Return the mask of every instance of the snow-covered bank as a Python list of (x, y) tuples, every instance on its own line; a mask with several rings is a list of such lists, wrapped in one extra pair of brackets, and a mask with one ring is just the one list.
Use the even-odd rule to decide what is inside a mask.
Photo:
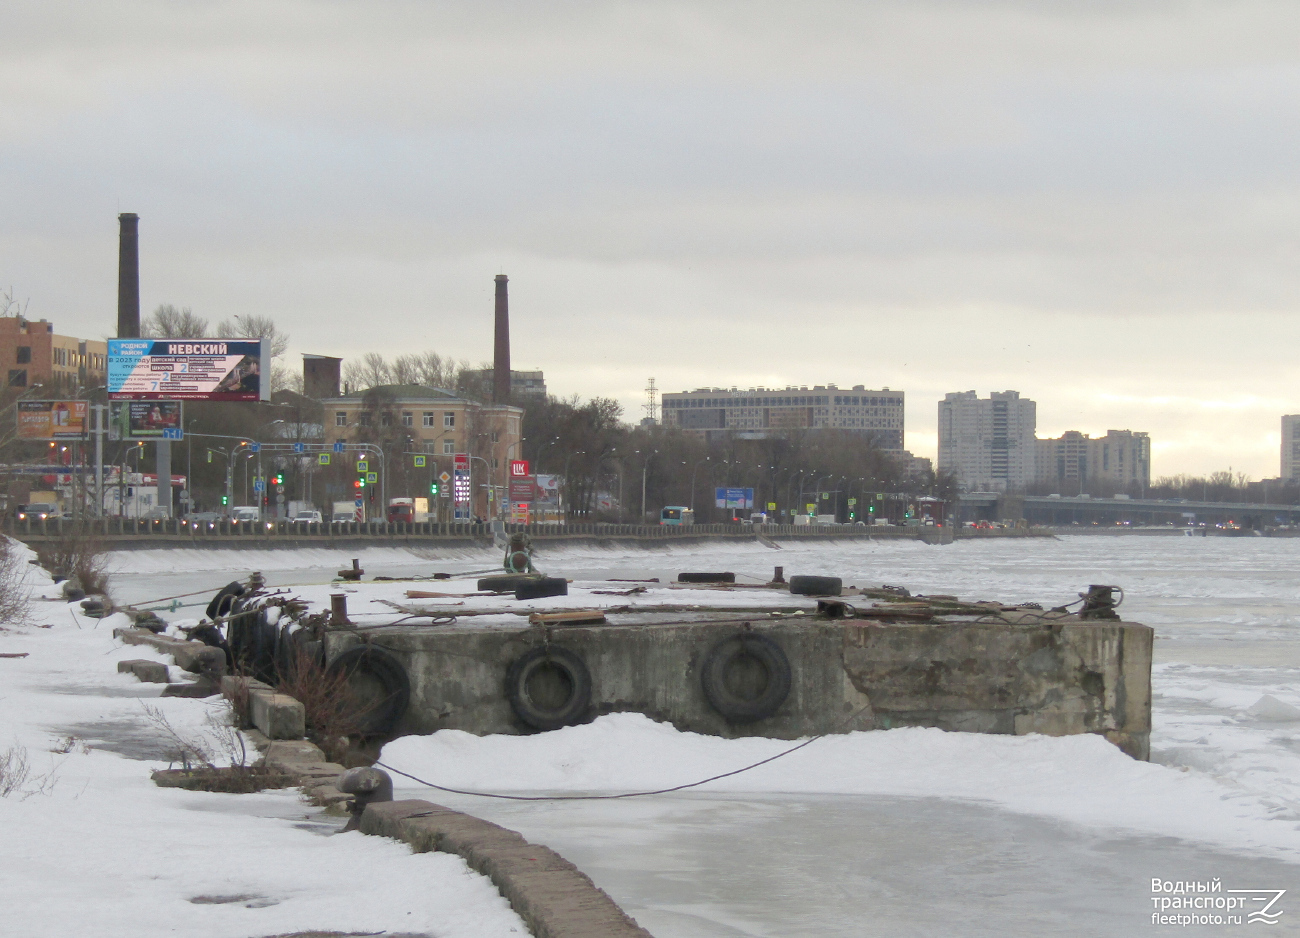
[[(311, 929), (477, 936), (526, 936), (526, 927), (486, 878), (473, 874), (459, 858), (440, 854), (413, 856), (404, 845), (355, 833), (327, 837), (343, 823), (303, 803), (296, 790), (227, 796), (155, 787), (150, 769), (167, 767), (166, 753), (175, 745), (144, 711), (148, 705), (188, 739), (203, 733), (213, 701), (159, 697), (161, 688), (115, 672), (117, 660), (157, 656), (147, 648), (123, 646), (110, 636), (114, 621), (80, 617), (77, 604), (36, 600), (32, 625), (0, 628), (0, 653), (27, 657), (0, 657), (0, 751), (25, 751), (33, 774), (25, 786), (0, 801), (0, 827), (4, 832), (0, 876), (4, 896), (3, 933), (24, 936), (132, 938), (181, 934), (241, 938)], [(58, 594), (48, 578), (33, 566), (28, 579), (37, 596)]]

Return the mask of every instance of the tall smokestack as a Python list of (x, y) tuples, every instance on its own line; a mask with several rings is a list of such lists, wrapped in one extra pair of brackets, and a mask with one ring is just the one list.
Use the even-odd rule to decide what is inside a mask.
[(117, 338), (138, 338), (140, 333), (139, 259), (138, 254), (138, 216), (134, 213), (121, 213), (119, 217), (120, 229), (119, 260), (118, 309)]
[(495, 326), (493, 404), (509, 404), (511, 399), (510, 346), (507, 285), (508, 279), (506, 275), (500, 274), (495, 276)]

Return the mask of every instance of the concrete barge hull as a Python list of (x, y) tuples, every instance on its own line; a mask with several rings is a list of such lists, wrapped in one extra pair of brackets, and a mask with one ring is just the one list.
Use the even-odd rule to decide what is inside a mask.
[[(1152, 628), (1118, 621), (1083, 621), (1074, 616), (1044, 624), (1005, 623), (889, 623), (852, 619), (787, 621), (735, 620), (667, 624), (524, 628), (390, 627), (369, 632), (369, 639), (393, 654), (408, 671), (412, 700), (394, 735), (426, 734), (455, 728), (478, 735), (534, 732), (515, 713), (506, 696), (507, 669), (523, 654), (543, 644), (564, 649), (581, 657), (591, 675), (591, 704), (579, 721), (614, 712), (638, 712), (686, 731), (724, 737), (757, 736), (793, 739), (819, 734), (911, 726), (1000, 734), (1100, 734), (1137, 760), (1150, 757)], [(711, 651), (725, 638), (753, 632), (775, 641), (790, 663), (790, 692), (772, 716), (747, 723), (729, 722), (709, 704), (700, 675)], [(331, 659), (359, 639), (343, 632), (331, 637)]]

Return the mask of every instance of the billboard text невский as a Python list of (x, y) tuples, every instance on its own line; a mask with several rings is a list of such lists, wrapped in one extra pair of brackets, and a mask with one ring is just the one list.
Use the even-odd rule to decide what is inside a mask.
[(88, 402), (83, 400), (62, 401), (20, 400), (17, 405), (17, 422), (18, 438), (28, 440), (51, 440), (84, 439), (87, 434)]
[(269, 367), (267, 341), (259, 339), (172, 340), (143, 338), (139, 339), (108, 339), (108, 395), (115, 400), (176, 400), (253, 401), (269, 399), (269, 380), (263, 380), (264, 365)]

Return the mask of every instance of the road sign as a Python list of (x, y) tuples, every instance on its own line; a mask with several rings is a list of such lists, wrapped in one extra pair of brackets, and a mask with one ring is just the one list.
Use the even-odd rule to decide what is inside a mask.
[(356, 471), (359, 473), (366, 472), (368, 469), (368, 461), (364, 460), (359, 460), (356, 464)]
[(162, 429), (162, 438), (169, 440), (179, 440), (183, 439), (183, 429), (180, 427), (167, 427)]
[(773, 502), (767, 502), (767, 510), (770, 512), (775, 512), (777, 508), (777, 503)]
[(851, 507), (856, 506), (857, 502), (857, 498), (849, 498), (847, 501), (848, 506)]
[(422, 468), (426, 466), (426, 457), (422, 455), (415, 455), (414, 458), (414, 466), (417, 468)]
[(366, 479), (368, 484), (373, 484), (377, 483), (378, 479), (377, 472), (367, 472)]
[(264, 489), (264, 479), (260, 477), (254, 479), (253, 484), (254, 491), (261, 493)]
[(294, 453), (301, 453), (305, 452), (305, 444), (298, 442), (294, 442)]
[(448, 472), (444, 471), (439, 475), (439, 478), (444, 484), (450, 481), (451, 476)]
[(331, 454), (327, 453), (320, 453), (318, 456), (318, 464), (322, 466), (327, 466), (331, 464)]
[(340, 441), (333, 443), (333, 452), (338, 453), (343, 453), (345, 450), (345, 444)]
[(810, 515), (814, 514), (817, 506), (813, 503), (807, 503), (805, 507), (806, 507), (806, 513)]
[(256, 453), (260, 451), (260, 443), (254, 442), (250, 442), (248, 445), (250, 451)]

